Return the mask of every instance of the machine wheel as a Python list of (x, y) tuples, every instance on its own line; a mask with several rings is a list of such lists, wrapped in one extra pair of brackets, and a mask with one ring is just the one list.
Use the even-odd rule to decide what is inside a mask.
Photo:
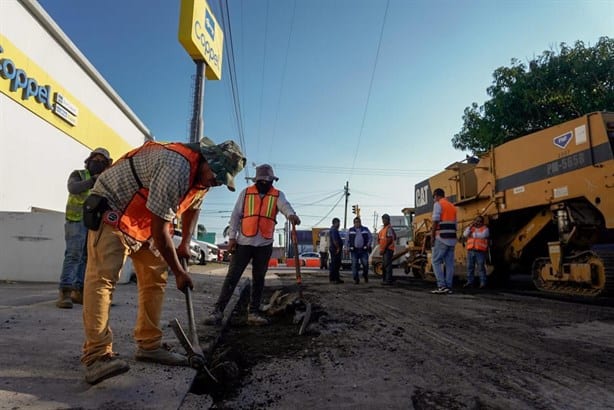
[(198, 260), (198, 264), (201, 265), (206, 265), (207, 262), (206, 259), (204, 251), (201, 250)]
[(374, 264), (373, 265), (373, 271), (376, 275), (381, 276), (383, 275), (383, 264), (382, 262), (378, 262)]

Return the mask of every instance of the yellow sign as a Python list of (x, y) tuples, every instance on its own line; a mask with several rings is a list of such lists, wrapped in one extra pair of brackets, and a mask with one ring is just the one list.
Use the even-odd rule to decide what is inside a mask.
[(0, 34), (0, 92), (82, 144), (91, 149), (101, 146), (107, 148), (115, 159), (132, 148), (129, 143), (121, 137), (47, 74), (44, 70), (31, 60), (5, 37)]
[(179, 27), (179, 41), (188, 53), (194, 60), (206, 62), (206, 70), (205, 75), (207, 79), (214, 80), (220, 80), (222, 73), (223, 32), (207, 3), (206, 0), (182, 0), (181, 3)]

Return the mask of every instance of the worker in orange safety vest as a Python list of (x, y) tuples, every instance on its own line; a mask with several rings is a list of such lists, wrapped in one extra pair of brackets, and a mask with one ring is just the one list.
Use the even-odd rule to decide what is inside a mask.
[(480, 288), (486, 288), (486, 275), (485, 262), (488, 249), (489, 231), (488, 227), (484, 224), (484, 220), (482, 216), (477, 216), (471, 225), (464, 230), (463, 237), (467, 240), (466, 244), (467, 254), (467, 281), (463, 287), (473, 287), (474, 275), (476, 264), (480, 280)]

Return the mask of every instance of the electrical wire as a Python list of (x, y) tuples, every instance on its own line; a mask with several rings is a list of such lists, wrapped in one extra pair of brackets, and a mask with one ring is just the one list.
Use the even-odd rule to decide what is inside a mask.
[(331, 174), (336, 175), (340, 174), (359, 175), (392, 176), (418, 176), (423, 175), (428, 176), (438, 171), (433, 169), (404, 169), (382, 168), (368, 168), (344, 167), (320, 165), (316, 165), (312, 164), (308, 165), (274, 163), (275, 169), (284, 169), (296, 171), (307, 172)]
[[(219, 0), (219, 2), (222, 18), (222, 26), (226, 34), (225, 38), (228, 46), (226, 48), (227, 52), (228, 68), (230, 80), (235, 117), (236, 118), (239, 137), (239, 142), (244, 155), (247, 155), (243, 121), (243, 116), (240, 102), (236, 72), (236, 63), (234, 51), (234, 45), (232, 33), (232, 28), (230, 14), (227, 1), (223, 4), (222, 0)], [(249, 171), (247, 167), (243, 169), (247, 179), (249, 177)]]
[(294, 25), (295, 16), (296, 12), (296, 0), (294, 0), (293, 5), (292, 16), (290, 22), (290, 27), (288, 37), (286, 44), (282, 73), (276, 107), (273, 124), (273, 128), (270, 145), (269, 147), (268, 158), (271, 158), (275, 139), (278, 116), (280, 109), (282, 94), (285, 80), (287, 63), (289, 51)]
[(334, 210), (341, 201), (342, 200), (345, 198), (345, 193), (342, 193), (338, 200), (337, 201), (326, 215), (316, 223), (311, 226), (313, 227), (318, 225), (328, 217)]
[(359, 149), (364, 128), (365, 121), (373, 85), (377, 64), (379, 57), (380, 49), (383, 36), (384, 29), (387, 18), (390, 0), (386, 1), (386, 6), (381, 26), (377, 49), (370, 80), (367, 97), (362, 117), (359, 133), (357, 140), (356, 147), (352, 164), (352, 168), (354, 168), (358, 154)]

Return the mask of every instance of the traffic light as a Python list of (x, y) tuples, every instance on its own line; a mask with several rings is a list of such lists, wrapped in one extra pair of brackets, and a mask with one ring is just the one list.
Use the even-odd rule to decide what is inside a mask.
[(360, 216), (360, 212), (361, 210), (359, 206), (357, 204), (356, 206), (356, 214), (359, 218)]
[(352, 212), (353, 214), (357, 214), (357, 207), (358, 209), (357, 205), (352, 205)]

